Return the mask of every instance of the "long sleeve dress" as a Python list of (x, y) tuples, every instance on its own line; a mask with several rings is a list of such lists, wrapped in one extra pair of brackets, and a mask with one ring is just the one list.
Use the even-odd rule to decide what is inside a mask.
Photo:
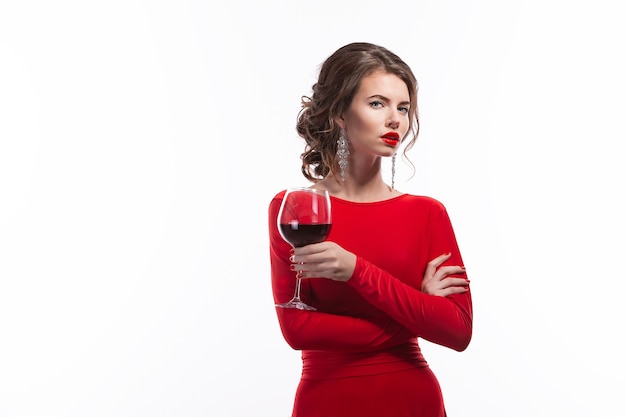
[[(427, 197), (405, 194), (379, 202), (358, 203), (331, 197), (332, 225), (327, 240), (335, 242), (358, 257), (352, 277), (345, 283), (323, 278), (302, 280), (301, 297), (306, 303), (315, 307), (317, 311), (277, 308), (279, 325), (286, 342), (294, 349), (302, 351), (302, 375), (296, 394), (292, 417), (419, 417), (445, 417), (445, 408), (439, 384), (421, 353), (418, 342), (419, 338), (462, 352), (468, 345), (472, 334), (472, 305), (470, 292), (445, 297), (429, 295), (420, 291), (423, 274), (429, 261), (445, 253), (452, 253), (445, 265), (464, 265), (446, 208), (437, 200)], [(269, 227), (272, 286), (275, 303), (287, 302), (294, 295), (295, 273), (290, 270), (290, 246), (280, 236), (276, 222), (284, 191), (280, 191), (269, 204)]]

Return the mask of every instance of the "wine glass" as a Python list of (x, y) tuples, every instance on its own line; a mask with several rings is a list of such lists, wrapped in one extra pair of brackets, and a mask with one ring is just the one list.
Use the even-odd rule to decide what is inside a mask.
[[(277, 221), (279, 231), (283, 239), (295, 248), (324, 241), (330, 231), (331, 225), (331, 205), (328, 191), (310, 188), (300, 187), (287, 189), (281, 204)], [(276, 304), (277, 307), (290, 308), (296, 308), (302, 310), (317, 310), (302, 301), (300, 295), (301, 280), (296, 273), (296, 284), (295, 293), (292, 299), (286, 303)]]

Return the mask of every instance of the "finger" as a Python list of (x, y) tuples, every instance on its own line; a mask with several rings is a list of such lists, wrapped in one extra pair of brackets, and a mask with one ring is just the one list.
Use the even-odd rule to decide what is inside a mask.
[(317, 243), (295, 248), (293, 250), (294, 255), (307, 255), (322, 252), (328, 249), (333, 243), (325, 240), (324, 242)]
[(300, 271), (299, 270), (298, 275), (301, 279), (322, 278), (328, 278), (332, 279), (333, 278), (332, 271), (323, 270), (321, 271)]
[(324, 258), (316, 260), (312, 259), (311, 260), (312, 256), (308, 255), (302, 258), (303, 262), (294, 263), (290, 265), (290, 269), (293, 271), (299, 272), (307, 275), (307, 277), (320, 276), (325, 276), (323, 275), (318, 275), (325, 273), (333, 268), (333, 262), (327, 262)]
[(305, 272), (301, 271), (300, 273), (299, 271), (299, 278), (302, 279), (320, 278), (324, 278), (323, 277), (321, 274), (317, 273)]
[(457, 274), (465, 274), (466, 272), (465, 268), (461, 266), (443, 266), (438, 269), (434, 274), (437, 279), (442, 279), (450, 275)]
[(321, 243), (308, 245), (300, 248), (295, 248), (293, 254), (289, 257), (290, 262), (295, 263), (320, 262), (328, 258), (332, 253), (332, 247), (324, 244), (328, 242), (323, 242)]
[(432, 271), (436, 269), (451, 257), (451, 253), (447, 253), (439, 256), (428, 262), (427, 266), (426, 271)]
[(441, 287), (439, 288), (460, 287), (468, 287), (470, 283), (469, 280), (467, 280), (463, 278), (446, 278), (441, 281)]
[(442, 296), (445, 297), (452, 295), (458, 294), (462, 294), (467, 292), (470, 290), (466, 287), (450, 287), (443, 290), (442, 291)]
[(337, 267), (337, 265), (332, 262), (331, 263), (309, 264), (300, 272), (304, 278), (326, 278), (334, 280), (344, 281), (348, 278), (345, 271)]

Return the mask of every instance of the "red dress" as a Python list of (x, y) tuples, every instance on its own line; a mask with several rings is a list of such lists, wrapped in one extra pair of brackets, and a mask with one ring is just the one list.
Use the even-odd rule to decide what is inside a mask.
[[(388, 200), (368, 203), (357, 203), (331, 197), (333, 222), (328, 239), (357, 255), (356, 267), (351, 279), (344, 283), (323, 278), (302, 280), (302, 300), (318, 309), (314, 311), (277, 308), (279, 324), (286, 342), (294, 349), (302, 351), (303, 369), (294, 404), (292, 417), (442, 417), (446, 414), (439, 384), (422, 355), (418, 343), (418, 337), (460, 351), (468, 346), (472, 332), (472, 306), (470, 292), (446, 297), (427, 295), (420, 291), (422, 278), (428, 262), (441, 254), (451, 252), (452, 256), (445, 265), (464, 265), (445, 206), (433, 198), (405, 194)], [(276, 222), (284, 190), (275, 196), (269, 207), (270, 255), (273, 293), (275, 302), (286, 302), (294, 295), (295, 275), (290, 269), (290, 246), (280, 237)]]

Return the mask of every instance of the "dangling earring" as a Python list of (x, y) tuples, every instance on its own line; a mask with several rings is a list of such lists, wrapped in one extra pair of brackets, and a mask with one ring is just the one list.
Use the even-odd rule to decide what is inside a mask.
[(395, 168), (396, 158), (396, 154), (393, 154), (392, 159), (392, 169), (391, 188), (394, 189), (395, 189)]
[(337, 141), (337, 156), (339, 159), (338, 163), (340, 168), (340, 172), (341, 180), (345, 183), (345, 174), (346, 168), (348, 164), (348, 160), (347, 160), (349, 153), (348, 139), (346, 135), (345, 129), (342, 128), (341, 130), (339, 139)]

